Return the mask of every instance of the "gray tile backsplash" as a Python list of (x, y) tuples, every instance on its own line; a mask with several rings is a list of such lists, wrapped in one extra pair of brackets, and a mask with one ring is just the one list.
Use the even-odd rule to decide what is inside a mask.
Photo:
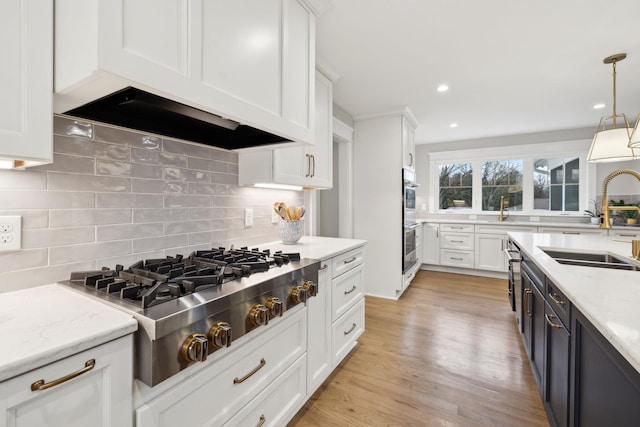
[[(71, 271), (94, 269), (119, 263), (127, 266), (140, 259), (179, 254), (187, 255), (193, 250), (221, 246), (255, 245), (278, 239), (277, 224), (270, 224), (273, 202), (282, 200), (290, 204), (303, 205), (304, 192), (238, 187), (238, 155), (233, 152), (162, 138), (131, 130), (112, 127), (64, 116), (54, 116), (54, 163), (26, 170), (0, 171), (0, 215), (21, 215), (23, 220), (23, 251), (0, 253), (1, 292), (66, 280)], [(244, 228), (244, 208), (254, 209), (254, 227)]]

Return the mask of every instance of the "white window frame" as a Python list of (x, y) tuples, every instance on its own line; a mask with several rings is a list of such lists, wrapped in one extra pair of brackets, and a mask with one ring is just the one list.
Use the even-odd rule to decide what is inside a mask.
[[(596, 164), (585, 162), (591, 140), (575, 140), (558, 142), (475, 149), (430, 153), (429, 168), (429, 212), (436, 214), (466, 215), (475, 214), (480, 215), (495, 214), (497, 211), (483, 211), (481, 195), (482, 189), (481, 167), (483, 161), (523, 159), (523, 211), (509, 211), (510, 215), (543, 216), (583, 216), (583, 211), (591, 206), (590, 200), (595, 199), (596, 191)], [(533, 209), (533, 163), (536, 158), (578, 157), (580, 170), (579, 211), (550, 211)], [(439, 209), (439, 166), (452, 163), (471, 163), (473, 168), (472, 189), (472, 209)]]

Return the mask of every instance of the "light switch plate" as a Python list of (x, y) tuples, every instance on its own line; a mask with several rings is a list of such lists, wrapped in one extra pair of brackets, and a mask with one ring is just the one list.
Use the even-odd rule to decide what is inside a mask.
[(0, 216), (0, 251), (16, 251), (21, 249), (21, 216)]
[(253, 225), (253, 209), (249, 208), (246, 208), (244, 212), (245, 213), (244, 222), (245, 228), (248, 227), (252, 227)]

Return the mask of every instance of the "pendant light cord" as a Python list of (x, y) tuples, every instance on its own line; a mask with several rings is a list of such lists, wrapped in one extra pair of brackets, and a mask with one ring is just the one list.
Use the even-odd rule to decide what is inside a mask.
[(616, 60), (612, 60), (613, 72), (613, 129), (617, 128), (617, 121), (616, 100)]

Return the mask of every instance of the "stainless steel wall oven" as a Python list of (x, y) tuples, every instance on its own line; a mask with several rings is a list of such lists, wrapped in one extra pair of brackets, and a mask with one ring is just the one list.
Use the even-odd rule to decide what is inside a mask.
[(416, 229), (419, 225), (416, 221), (416, 193), (415, 172), (408, 169), (403, 169), (402, 173), (403, 183), (403, 264), (403, 273), (405, 273), (414, 266), (417, 260), (416, 245)]

